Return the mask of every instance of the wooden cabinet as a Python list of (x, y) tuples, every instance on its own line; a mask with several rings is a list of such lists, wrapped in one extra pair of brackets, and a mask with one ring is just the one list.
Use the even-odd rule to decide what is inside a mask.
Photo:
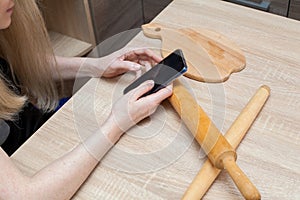
[(121, 32), (135, 28), (140, 28), (143, 23), (148, 23), (160, 12), (169, 4), (172, 0), (115, 0), (89, 0), (91, 9), (92, 17), (94, 25), (95, 32), (97, 44), (108, 38), (112, 36)]
[[(39, 6), (43, 14), (46, 24), (54, 49), (56, 55), (65, 56), (83, 56), (98, 44), (104, 40), (114, 35), (130, 29), (140, 28), (143, 23), (148, 23), (172, 1), (172, 0), (105, 0), (38, 0)], [(126, 44), (136, 34), (132, 34), (119, 43)]]
[(142, 0), (143, 4), (144, 22), (144, 23), (148, 23), (154, 18), (167, 6), (173, 1), (171, 0)]
[(300, 20), (300, 0), (289, 0), (291, 1), (290, 6), (288, 17)]
[[(283, 16), (300, 20), (300, 0), (223, 0), (243, 5), (254, 8), (260, 9), (259, 7), (260, 5), (264, 5), (261, 10), (263, 10), (276, 14)], [(267, 7), (265, 6), (268, 5)]]
[(256, 9), (257, 9), (270, 12), (276, 14), (284, 16), (287, 16), (289, 1), (290, 0), (225, 0), (223, 1), (228, 1), (234, 3), (235, 3), (249, 7)]
[(39, 6), (42, 11), (54, 50), (56, 55), (65, 56), (80, 56), (84, 55), (92, 49), (96, 44), (88, 0), (39, 0)]
[(270, 4), (269, 12), (283, 16), (287, 16), (288, 15), (289, 5), (289, 0), (267, 0), (271, 3)]
[(142, 1), (140, 0), (90, 0), (91, 11), (92, 15), (97, 43), (99, 43), (104, 40), (114, 35), (124, 31), (139, 27), (143, 24), (143, 14), (142, 9), (143, 11)]

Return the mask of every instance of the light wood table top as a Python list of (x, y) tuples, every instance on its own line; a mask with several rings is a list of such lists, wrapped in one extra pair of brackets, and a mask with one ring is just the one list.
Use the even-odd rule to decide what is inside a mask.
[[(300, 121), (300, 22), (228, 3), (216, 0), (175, 0), (153, 21), (166, 24), (172, 27), (184, 27), (193, 26), (211, 29), (226, 36), (239, 45), (246, 55), (247, 65), (243, 71), (232, 75), (229, 80), (222, 84), (208, 84), (191, 81), (185, 78), (180, 78), (193, 92), (201, 105), (222, 132), (225, 133), (231, 124), (258, 88), (264, 84), (271, 87), (271, 95), (267, 103), (237, 150), (239, 165), (258, 188), (261, 193), (263, 199), (300, 199)], [(193, 139), (168, 102), (164, 102), (158, 110), (151, 118), (132, 128), (106, 156), (74, 197), (76, 199), (180, 199), (206, 159), (201, 151), (200, 147)], [(31, 175), (52, 161), (61, 156), (74, 147), (81, 139), (94, 132), (109, 114), (112, 103), (117, 97), (122, 95), (122, 91), (134, 77), (131, 73), (114, 79), (92, 79), (59, 111), (30, 139), (12, 156), (13, 160), (25, 174)], [(242, 199), (241, 195), (226, 172), (222, 172), (203, 199)], [(160, 41), (147, 38), (141, 33), (130, 42), (129, 46), (160, 48)]]

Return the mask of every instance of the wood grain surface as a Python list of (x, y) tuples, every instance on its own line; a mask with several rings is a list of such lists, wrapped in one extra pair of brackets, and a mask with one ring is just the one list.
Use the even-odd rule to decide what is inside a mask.
[(66, 35), (63, 35), (59, 33), (51, 31), (49, 31), (49, 35), (55, 55), (62, 56), (70, 57), (77, 56), (82, 56), (86, 54), (93, 49), (93, 45), (77, 39), (70, 37)]
[(165, 57), (177, 49), (181, 49), (183, 53), (188, 66), (188, 71), (183, 75), (194, 80), (205, 82), (223, 82), (228, 79), (231, 73), (240, 71), (245, 68), (246, 62), (244, 54), (237, 45), (224, 36), (211, 30), (203, 29), (196, 27), (177, 29), (169, 28), (163, 24), (155, 23), (151, 23), (142, 26), (143, 33), (148, 37), (162, 40), (162, 46), (161, 48), (162, 56)]
[[(250, 200), (260, 200), (261, 198), (259, 191), (257, 189), (242, 170), (236, 163), (237, 156), (233, 146), (231, 145), (214, 124), (202, 108), (197, 102), (197, 101), (187, 89), (183, 86), (179, 80), (175, 80), (173, 84), (173, 95), (168, 99), (171, 104), (189, 130), (201, 147), (206, 154), (213, 166), (219, 169), (226, 169), (226, 170), (245, 199)], [(246, 120), (244, 124), (246, 125)]]
[[(233, 75), (225, 83), (219, 84), (200, 83), (183, 77), (180, 79), (193, 94), (201, 106), (205, 110), (221, 132), (225, 133), (258, 87), (264, 84), (270, 86), (272, 93), (267, 103), (237, 150), (239, 158), (238, 163), (253, 182), (261, 193), (262, 199), (300, 199), (300, 169), (300, 125), (299, 121), (300, 75), (299, 65), (300, 61), (300, 22), (293, 20), (243, 7), (216, 0), (175, 0), (153, 21), (159, 23), (164, 23), (173, 28), (179, 28), (195, 26), (213, 30), (226, 36), (236, 43), (245, 52), (247, 67), (241, 72)], [(180, 199), (206, 159), (198, 143), (194, 141), (176, 113), (168, 102), (164, 102), (154, 115), (129, 131), (106, 156), (73, 198), (80, 199)], [(92, 79), (58, 112), (30, 139), (12, 156), (13, 160), (25, 174), (31, 175), (71, 149), (83, 138), (98, 129), (98, 124), (104, 121), (110, 110), (112, 102), (122, 94), (122, 90), (134, 79), (134, 74), (127, 74), (115, 79)], [(241, 199), (242, 197), (227, 173), (222, 172), (203, 199)], [(161, 41), (145, 37), (141, 32), (132, 41), (128, 47), (150, 47), (157, 50), (161, 47)]]
[[(227, 131), (225, 135), (226, 138), (235, 150), (242, 140), (253, 123), (266, 102), (270, 94), (270, 88), (264, 85), (259, 88), (255, 94), (249, 101)], [(195, 200), (202, 199), (220, 173), (221, 171), (213, 166), (208, 159), (202, 166), (198, 173), (195, 177), (192, 182), (187, 189), (182, 199), (183, 200)]]

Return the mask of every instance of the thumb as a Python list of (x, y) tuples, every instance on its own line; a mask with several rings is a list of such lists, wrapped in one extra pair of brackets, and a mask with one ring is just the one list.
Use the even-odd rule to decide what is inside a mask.
[(144, 94), (152, 89), (154, 85), (154, 81), (152, 80), (147, 80), (135, 89), (133, 91), (133, 97), (136, 101), (138, 99)]

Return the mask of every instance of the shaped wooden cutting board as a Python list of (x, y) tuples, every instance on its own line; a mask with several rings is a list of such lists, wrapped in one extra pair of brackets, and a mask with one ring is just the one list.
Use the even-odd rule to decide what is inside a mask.
[(172, 29), (157, 23), (152, 23), (141, 26), (145, 36), (162, 40), (162, 47), (161, 52), (163, 57), (165, 57), (175, 50), (178, 49), (182, 49), (184, 55), (188, 66), (188, 70), (185, 74), (186, 77), (203, 82), (223, 82), (227, 80), (232, 73), (242, 71), (246, 65), (246, 60), (244, 55), (240, 48), (227, 38), (220, 34), (210, 30), (195, 28)]

